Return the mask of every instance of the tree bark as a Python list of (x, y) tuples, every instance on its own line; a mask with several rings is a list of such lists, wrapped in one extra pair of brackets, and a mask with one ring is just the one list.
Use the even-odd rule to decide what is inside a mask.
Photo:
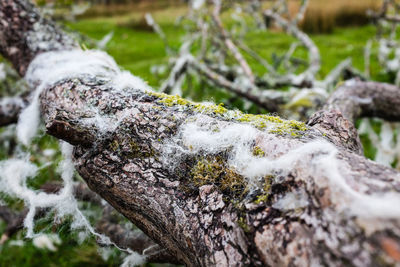
[[(165, 101), (169, 97), (139, 90), (124, 94), (98, 77), (78, 77), (59, 80), (44, 89), (40, 96), (40, 107), (48, 133), (73, 145), (75, 167), (91, 189), (97, 193), (179, 261), (190, 266), (205, 266), (284, 265), (307, 266), (314, 264), (334, 266), (372, 266), (400, 264), (400, 233), (399, 212), (391, 214), (370, 209), (370, 203), (360, 203), (367, 195), (384, 197), (400, 192), (400, 175), (397, 171), (377, 164), (361, 156), (357, 133), (349, 115), (371, 115), (368, 109), (360, 113), (342, 113), (340, 108), (323, 110), (316, 114), (307, 128), (287, 133), (272, 133), (261, 129), (254, 143), (272, 162), (294, 151), (299, 153), (287, 171), (275, 171), (268, 190), (243, 197), (241, 183), (238, 189), (226, 188), (221, 182), (221, 177), (233, 172), (226, 164), (226, 154), (211, 155), (206, 160), (223, 162), (221, 176), (216, 178), (219, 182), (195, 183), (194, 171), (200, 160), (196, 155), (186, 158), (173, 171), (163, 160), (163, 149), (166, 143), (178, 134), (181, 127), (199, 113), (212, 125), (216, 125), (221, 129), (232, 126), (250, 124), (245, 121), (220, 115), (216, 110), (199, 111), (195, 105), (181, 100), (171, 103)], [(24, 75), (30, 63), (38, 54), (49, 51), (78, 49), (78, 45), (54, 25), (40, 16), (32, 5), (22, 0), (0, 0), (0, 52), (11, 61), (20, 74)], [(322, 140), (336, 149), (331, 164), (339, 167), (331, 169), (322, 154), (329, 154), (329, 150), (317, 150), (315, 140)], [(99, 113), (106, 118), (101, 126), (91, 122)], [(240, 181), (244, 179), (237, 173), (231, 175)], [(394, 208), (385, 206), (391, 212), (399, 202), (393, 201)], [(377, 115), (397, 117), (389, 112)]]

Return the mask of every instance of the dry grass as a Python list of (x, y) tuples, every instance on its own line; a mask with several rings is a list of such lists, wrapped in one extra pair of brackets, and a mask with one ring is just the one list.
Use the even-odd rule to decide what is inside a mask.
[[(368, 9), (377, 10), (381, 5), (381, 0), (310, 0), (309, 6), (306, 13), (304, 21), (301, 23), (301, 27), (307, 32), (316, 33), (330, 33), (335, 27), (352, 26), (358, 26), (367, 24), (369, 20), (366, 14)], [(290, 2), (289, 6), (291, 14), (297, 13), (300, 1), (298, 0), (294, 0)]]

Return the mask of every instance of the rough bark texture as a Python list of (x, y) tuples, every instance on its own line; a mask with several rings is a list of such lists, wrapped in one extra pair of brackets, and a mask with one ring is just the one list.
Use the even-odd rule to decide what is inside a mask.
[(341, 86), (333, 93), (324, 106), (322, 110), (314, 114), (308, 121), (308, 125), (313, 126), (321, 132), (326, 133), (329, 139), (338, 146), (343, 146), (361, 155), (363, 154), (362, 145), (354, 125), (357, 118), (366, 117), (378, 117), (390, 121), (400, 121), (400, 88), (393, 85), (374, 82), (364, 82), (351, 80), (351, 81)]
[(0, 27), (0, 52), (9, 59), (20, 74), (24, 75), (30, 62), (38, 53), (42, 52), (73, 48), (77, 48), (77, 44), (68, 36), (57, 30), (52, 22), (42, 17), (36, 12), (30, 12), (33, 7), (28, 1), (5, 1), (1, 0)]
[(324, 110), (340, 110), (343, 115), (352, 122), (361, 117), (379, 117), (389, 121), (400, 121), (400, 89), (396, 86), (388, 84), (373, 82), (360, 82), (350, 81), (337, 89), (333, 94), (325, 105)]
[[(136, 225), (180, 262), (193, 266), (295, 265), (304, 266), (315, 264), (334, 266), (352, 265), (359, 266), (392, 265), (400, 260), (400, 225), (398, 219), (360, 217), (342, 208), (353, 203), (346, 193), (331, 187), (326, 173), (317, 172), (308, 165), (319, 156), (310, 152), (288, 173), (279, 175), (271, 181), (270, 193), (262, 202), (250, 197), (242, 199), (214, 184), (196, 186), (193, 182), (194, 159), (188, 158), (173, 172), (161, 161), (163, 144), (176, 134), (178, 128), (197, 111), (176, 105), (166, 105), (158, 96), (141, 91), (136, 91), (128, 95), (118, 91), (94, 77), (78, 77), (74, 79), (63, 80), (43, 91), (40, 98), (42, 112), (48, 133), (75, 145), (74, 156), (76, 168), (92, 190), (96, 192)], [(338, 147), (336, 159), (340, 166), (339, 173), (356, 191), (368, 193), (400, 192), (400, 174), (394, 170), (384, 167), (368, 160), (358, 154), (360, 148), (355, 145), (356, 132), (348, 129), (355, 126), (347, 118), (345, 123), (321, 119), (327, 126), (322, 134), (318, 129), (322, 122), (315, 120), (313, 126), (296, 138), (286, 134), (266, 137), (262, 133), (255, 143), (273, 159), (292, 149), (317, 138), (328, 140)], [(21, 0), (0, 0), (0, 50), (4, 56), (10, 59), (18, 71), (23, 75), (33, 57), (43, 51), (69, 49), (76, 46), (61, 32), (39, 16), (31, 5)], [(307, 204), (293, 208), (278, 208), (273, 204), (291, 192), (299, 193), (307, 200)], [(27, 44), (27, 40), (35, 30), (33, 25), (45, 30), (48, 37), (39, 38), (33, 43), (42, 42), (52, 44), (43, 49)], [(207, 119), (222, 128), (229, 125), (243, 123), (233, 119), (229, 120), (210, 112)], [(93, 107), (107, 118), (105, 127), (99, 128), (88, 121), (96, 116)], [(327, 118), (322, 111), (320, 118)]]

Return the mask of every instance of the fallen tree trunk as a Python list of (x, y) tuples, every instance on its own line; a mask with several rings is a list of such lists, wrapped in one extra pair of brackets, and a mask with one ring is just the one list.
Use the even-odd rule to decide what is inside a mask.
[[(395, 110), (382, 105), (373, 112), (372, 107), (361, 101), (346, 104), (364, 103), (356, 108), (369, 108), (364, 112), (344, 110), (340, 100), (327, 103), (326, 109), (315, 114), (308, 125), (271, 116), (254, 116), (226, 110), (220, 106), (198, 104), (179, 98), (149, 91), (144, 84), (118, 70), (110, 58), (103, 54), (80, 50), (76, 43), (51, 23), (40, 16), (31, 4), (22, 0), (0, 0), (0, 52), (11, 61), (21, 75), (27, 74), (28, 81), (39, 98), (41, 112), (48, 133), (73, 145), (75, 167), (91, 188), (166, 250), (178, 261), (190, 266), (301, 265), (317, 264), (335, 266), (351, 265), (360, 266), (390, 265), (400, 262), (400, 176), (399, 172), (372, 162), (360, 155), (362, 149), (350, 116), (371, 115), (396, 118)], [(369, 90), (390, 90), (391, 94), (373, 94), (374, 98), (387, 97), (397, 100), (400, 92), (392, 88), (368, 86)], [(357, 87), (361, 88), (366, 85), (358, 81)], [(360, 97), (354, 89), (352, 97)]]

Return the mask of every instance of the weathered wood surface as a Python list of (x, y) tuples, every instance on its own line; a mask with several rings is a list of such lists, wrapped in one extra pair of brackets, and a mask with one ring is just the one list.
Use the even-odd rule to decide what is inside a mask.
[[(380, 94), (370, 93), (371, 102), (348, 103), (332, 100), (327, 104), (327, 108), (314, 115), (306, 131), (296, 131), (296, 136), (284, 133), (269, 133), (260, 129), (254, 143), (271, 161), (294, 151), (300, 155), (293, 156), (290, 168), (281, 171), (275, 170), (268, 192), (256, 192), (254, 196), (243, 197), (231, 188), (226, 188), (220, 183), (202, 185), (194, 182), (194, 172), (202, 155), (184, 158), (178, 168), (171, 169), (163, 158), (165, 143), (178, 134), (178, 130), (200, 111), (189, 103), (169, 104), (166, 97), (133, 88), (130, 93), (121, 92), (102, 79), (85, 75), (61, 80), (44, 89), (40, 96), (40, 108), (48, 133), (75, 146), (74, 161), (77, 170), (91, 188), (169, 252), (178, 261), (191, 266), (295, 265), (304, 266), (315, 264), (334, 266), (352, 265), (359, 266), (371, 266), (400, 264), (400, 207), (396, 197), (392, 207), (360, 201), (384, 199), (388, 194), (400, 191), (400, 175), (397, 171), (374, 163), (362, 156), (357, 134), (352, 122), (354, 117), (375, 115), (391, 119), (398, 119), (398, 98), (393, 97), (390, 107), (379, 99), (399, 92), (397, 88), (385, 85), (376, 88), (373, 84), (356, 83), (356, 88), (363, 88), (369, 92), (382, 89)], [(9, 59), (21, 75), (25, 74), (31, 62), (38, 54), (51, 51), (79, 49), (77, 44), (49, 21), (42, 19), (31, 4), (22, 0), (0, 0), (0, 52)], [(233, 125), (245, 125), (249, 122), (228, 118), (211, 110), (203, 114), (209, 124), (223, 129)], [(217, 155), (208, 155), (206, 159), (226, 161), (224, 153)], [(355, 89), (352, 96), (361, 98), (364, 91)], [(93, 122), (100, 113), (103, 119), (101, 125)], [(223, 177), (232, 170), (223, 164)], [(268, 193), (263, 201), (254, 201), (264, 194)], [(32, 81), (32, 91), (40, 81)], [(231, 174), (241, 181), (240, 174)]]

